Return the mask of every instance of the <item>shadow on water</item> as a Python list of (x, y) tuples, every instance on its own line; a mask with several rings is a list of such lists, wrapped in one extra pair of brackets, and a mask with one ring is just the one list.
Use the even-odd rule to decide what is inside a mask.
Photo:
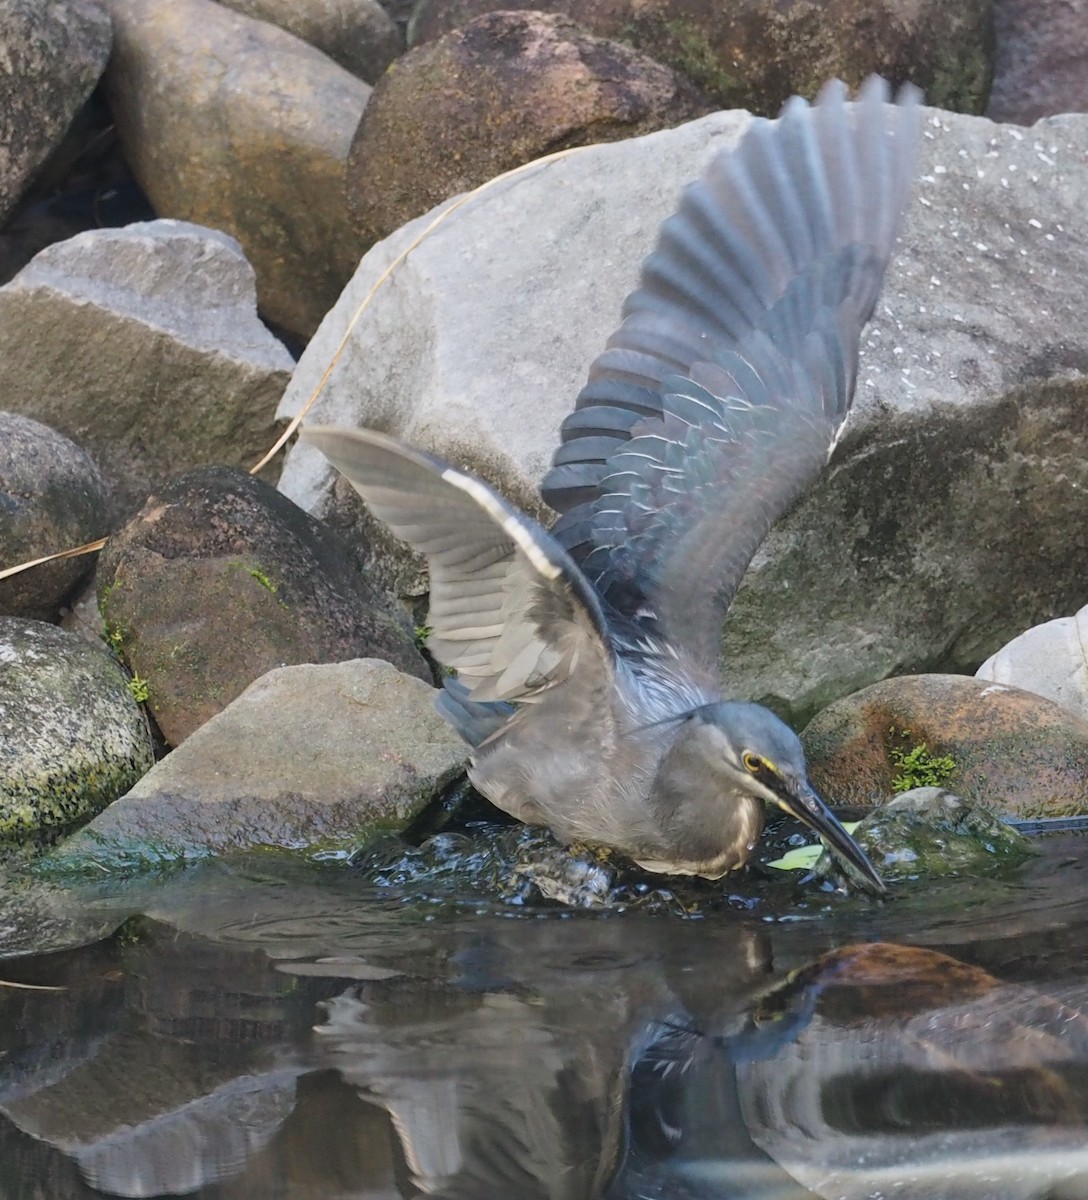
[(305, 867), (266, 860), (194, 868), (151, 883), (9, 897), (0, 910), (0, 935), (21, 946), (20, 923), (91, 939), (126, 921), (115, 935), (81, 950), (6, 959), (0, 972), (0, 1200), (189, 1195), (205, 1200), (381, 1200), (426, 1195), (452, 1200), (800, 1200), (804, 1197), (1076, 1200), (1088, 1196), (1088, 891), (1081, 840), (1065, 835), (1044, 840), (1041, 853), (1013, 877), (901, 885), (886, 904), (759, 884), (695, 921), (664, 912), (572, 912), (528, 905), (413, 903), (403, 889), (377, 889), (340, 865)]

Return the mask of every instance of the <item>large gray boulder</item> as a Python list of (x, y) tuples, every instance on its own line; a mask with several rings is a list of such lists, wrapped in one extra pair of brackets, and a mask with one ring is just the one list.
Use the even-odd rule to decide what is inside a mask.
[[(865, 335), (855, 412), (823, 482), (770, 536), (750, 567), (725, 627), (726, 684), (735, 695), (764, 700), (799, 722), (837, 697), (896, 672), (937, 670), (969, 672), (1018, 630), (1082, 603), (1088, 502), (1088, 468), (1078, 436), (1087, 400), (1088, 234), (1081, 215), (1088, 188), (1088, 117), (1051, 118), (1029, 131), (932, 110), (926, 117), (919, 184), (874, 322)], [(749, 120), (743, 113), (723, 113), (645, 138), (586, 150), (502, 184), (459, 209), (402, 262), (353, 329), (310, 420), (382, 428), (479, 471), (537, 516), (542, 512), (537, 485), (589, 363), (617, 322), (620, 305), (678, 192), (712, 154), (735, 141)], [(372, 249), (300, 362), (279, 411), (291, 416), (310, 395), (379, 274), (420, 235), (431, 213)], [(296, 501), (344, 526), (351, 523), (349, 501), (317, 453), (304, 447), (289, 453), (280, 485)]]
[(268, 846), (348, 850), (362, 844), (376, 829), (401, 828), (463, 768), (468, 750), (433, 708), (434, 688), (380, 660), (362, 659), (343, 663), (284, 667), (267, 673), (186, 740), (95, 821), (58, 847), (46, 862), (48, 870), (136, 867)]
[(111, 23), (108, 15), (96, 0), (5, 0), (0, 6), (0, 221), (2, 225), (31, 178), (62, 139), (77, 111), (92, 91), (106, 65), (111, 45)]
[(147, 721), (128, 688), (125, 673), (109, 654), (81, 637), (40, 622), (0, 617), (0, 840), (19, 840), (41, 832), (62, 830), (93, 815), (131, 787), (152, 765), (153, 757)]
[(254, 275), (237, 242), (223, 233), (183, 223), (164, 220), (86, 233), (45, 249), (0, 292), (0, 370), (4, 379), (3, 407), (46, 422), (91, 452), (124, 506), (141, 502), (151, 485), (186, 469), (211, 462), (250, 467), (276, 438), (274, 409), (294, 366), (291, 355), (257, 318)]

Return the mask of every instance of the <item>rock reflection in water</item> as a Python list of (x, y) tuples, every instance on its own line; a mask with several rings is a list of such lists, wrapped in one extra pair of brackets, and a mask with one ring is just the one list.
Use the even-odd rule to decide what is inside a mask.
[(738, 1066), (743, 1119), (756, 1142), (819, 1195), (840, 1198), (1015, 1200), (1062, 1194), (1063, 1183), (1088, 1171), (1088, 1022), (1080, 1011), (1088, 996), (1082, 987), (1064, 1001), (1023, 986), (1009, 984), (941, 953), (878, 943), (840, 949), (816, 961), (753, 1009), (747, 1043), (758, 1047), (760, 1035), (787, 1020), (796, 1034)]
[[(360, 1178), (386, 1177), (392, 1198), (392, 1142), (387, 1115), (363, 1105), (331, 1072), (317, 1073), (307, 1051), (316, 1005), (331, 991), (328, 981), (285, 978), (262, 953), (230, 950), (150, 927), (135, 946), (113, 944), (89, 953), (5, 964), (4, 977), (59, 984), (67, 990), (53, 994), (0, 988), (0, 1195), (6, 1200), (79, 1200), (99, 1193), (136, 1198), (180, 1194), (223, 1197), (328, 1196), (334, 1187), (354, 1188)], [(365, 1134), (334, 1153), (317, 1153), (332, 1108), (339, 1133)], [(313, 1190), (295, 1185), (309, 1174)], [(232, 1178), (241, 1176), (242, 1190), (233, 1191)]]
[(399, 1200), (424, 1194), (451, 1200), (824, 1200), (903, 1196), (917, 1200), (1084, 1200), (1088, 1195), (1088, 1028), (1081, 1014), (1088, 997), (1075, 948), (1083, 943), (1088, 913), (1059, 903), (1076, 868), (1063, 858), (1062, 892), (1017, 890), (1003, 912), (991, 890), (965, 892), (953, 925), (946, 894), (934, 903), (948, 947), (1003, 976), (935, 951), (869, 942), (832, 949), (882, 919), (889, 938), (933, 931), (910, 896), (875, 912), (842, 908), (804, 920), (765, 922), (735, 912), (693, 921), (661, 916), (479, 911), (474, 915), (379, 901), (348, 873), (318, 878), (259, 869), (181, 873), (139, 903), (160, 919), (78, 954), (7, 961), (0, 973), (9, 981), (65, 986), (64, 993), (0, 989), (0, 1200), (88, 1200), (104, 1193), (137, 1198), (184, 1194), (205, 1200)]

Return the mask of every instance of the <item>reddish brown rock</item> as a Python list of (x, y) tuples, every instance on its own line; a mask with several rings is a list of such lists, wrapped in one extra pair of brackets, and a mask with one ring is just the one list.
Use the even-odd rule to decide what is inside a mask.
[(924, 948), (877, 944), (845, 947), (818, 958), (764, 998), (748, 1026), (766, 1034), (758, 1053), (745, 1041), (736, 1076), (740, 1109), (753, 1142), (814, 1195), (854, 1200), (880, 1195), (926, 1200), (936, 1197), (998, 1197), (1008, 1200), (1084, 1195), (1066, 1188), (1073, 1162), (1083, 1155), (1086, 1108), (1079, 1065), (1088, 1047), (1088, 1026), (1079, 994), (1053, 995), (1000, 979), (979, 968)]
[[(686, 75), (722, 108), (742, 108), (772, 116), (792, 93), (812, 97), (826, 78), (838, 77), (855, 86), (874, 71), (893, 81), (909, 79), (923, 88), (930, 104), (963, 112), (980, 113), (985, 105), (992, 69), (991, 0), (970, 0), (952, 7), (941, 0), (731, 0), (528, 0), (518, 7), (572, 15), (592, 33), (625, 41)], [(420, 0), (408, 32), (412, 45), (434, 39), (484, 13), (507, 7), (511, 0)]]
[(349, 202), (359, 231), (369, 240), (379, 239), (452, 195), (469, 190), (510, 169), (560, 149), (631, 137), (676, 125), (709, 111), (696, 89), (669, 69), (626, 46), (589, 35), (565, 17), (527, 12), (492, 13), (405, 56), (382, 78), (366, 107), (346, 165)]
[(914, 781), (938, 783), (965, 799), (996, 812), (1023, 818), (1075, 815), (1088, 812), (1088, 723), (1052, 702), (1030, 692), (969, 677), (950, 675), (917, 675), (885, 680), (830, 705), (811, 721), (802, 735), (813, 783), (832, 805), (877, 804), (893, 793), (893, 779), (903, 771), (894, 756), (924, 744), (928, 757), (950, 756), (955, 765), (948, 778)]
[(167, 741), (175, 746), (269, 670), (284, 665), (333, 662), (365, 657), (382, 658), (430, 683), (430, 672), (415, 646), (408, 621), (350, 564), (347, 550), (331, 532), (266, 484), (237, 470), (216, 466), (184, 475), (154, 492), (143, 510), (109, 543), (98, 567), (98, 598), (111, 642), (147, 687), (149, 705)]

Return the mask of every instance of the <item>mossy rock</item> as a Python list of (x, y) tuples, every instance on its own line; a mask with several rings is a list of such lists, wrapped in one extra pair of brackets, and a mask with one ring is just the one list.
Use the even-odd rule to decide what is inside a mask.
[[(722, 109), (737, 107), (772, 116), (792, 93), (812, 97), (826, 79), (838, 77), (855, 87), (874, 71), (895, 82), (909, 79), (923, 89), (930, 105), (979, 115), (985, 108), (993, 71), (992, 0), (970, 0), (953, 8), (939, 0), (767, 0), (663, 0), (527, 0), (518, 7), (571, 15), (595, 35), (624, 41), (686, 76)], [(508, 7), (508, 0), (418, 0), (408, 31), (412, 45), (435, 40), (487, 12)]]
[[(913, 789), (869, 814), (852, 833), (886, 883), (915, 878), (988, 874), (1000, 868), (1019, 865), (1034, 853), (1031, 841), (1011, 825), (983, 809), (972, 807), (950, 793), (934, 786)], [(826, 850), (816, 865), (818, 875), (836, 870)]]
[(875, 684), (828, 706), (809, 723), (802, 735), (812, 781), (828, 802), (842, 807), (881, 804), (902, 787), (906, 763), (908, 785), (937, 784), (994, 813), (1027, 819), (1088, 814), (1088, 723), (1049, 700), (1026, 691), (965, 676), (932, 674), (900, 677)]
[(83, 638), (47, 624), (15, 618), (0, 618), (0, 840), (10, 841), (69, 827), (94, 815), (127, 790), (153, 765), (153, 750), (147, 722), (130, 691), (124, 671), (107, 652)]

